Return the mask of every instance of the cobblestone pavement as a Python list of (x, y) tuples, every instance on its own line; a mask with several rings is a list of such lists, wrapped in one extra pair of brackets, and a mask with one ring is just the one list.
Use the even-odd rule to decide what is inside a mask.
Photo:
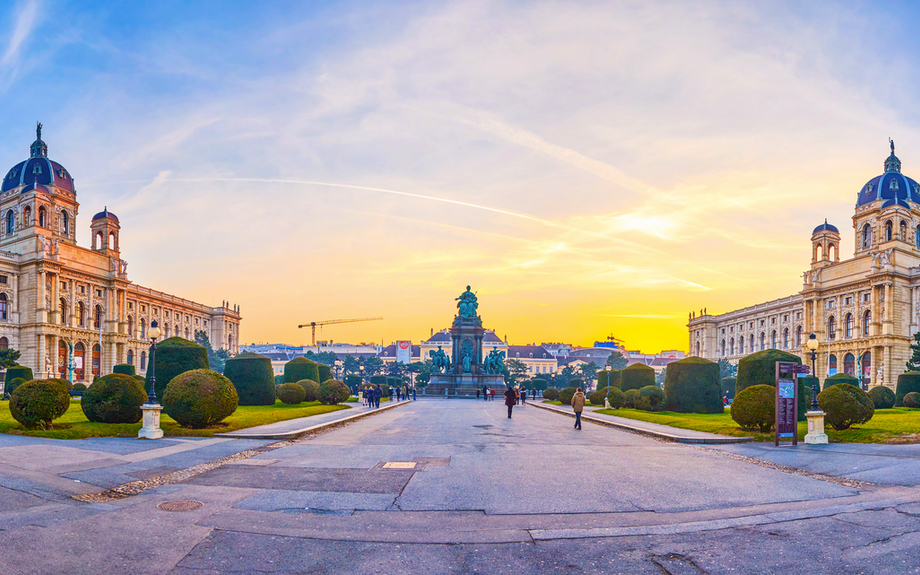
[[(58, 442), (0, 438), (0, 573), (516, 573), (920, 573), (920, 492), (911, 481), (885, 480), (911, 471), (919, 458), (915, 446), (884, 446), (833, 453), (812, 449), (773, 451), (762, 445), (712, 449), (668, 443), (592, 424), (575, 431), (568, 417), (531, 407), (516, 407), (511, 420), (500, 402), (425, 399), (309, 438), (278, 443), (249, 440), (177, 440), (128, 444), (116, 442)], [(126, 497), (93, 500), (94, 493), (169, 473), (176, 480)], [(846, 454), (852, 467), (885, 469), (883, 474), (848, 477), (841, 462)], [(198, 464), (196, 473), (180, 473)], [(767, 461), (779, 452), (781, 461)]]

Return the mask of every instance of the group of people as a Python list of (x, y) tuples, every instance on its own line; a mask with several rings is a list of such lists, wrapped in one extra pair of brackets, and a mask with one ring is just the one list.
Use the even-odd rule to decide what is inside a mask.
[[(505, 401), (508, 411), (508, 418), (512, 418), (512, 413), (513, 407), (519, 403), (523, 406), (526, 401), (527, 391), (516, 388), (509, 385), (504, 393)], [(575, 422), (574, 427), (577, 431), (582, 429), (581, 415), (586, 404), (586, 397), (583, 390), (579, 387), (573, 396), (571, 401), (571, 405), (575, 414)], [(534, 400), (536, 395), (534, 390)]]
[(487, 401), (494, 400), (495, 396), (495, 390), (484, 385), (481, 389), (477, 388), (476, 395), (477, 399), (481, 399), (479, 398), (482, 397)]
[[(369, 387), (363, 389), (363, 402), (364, 406), (378, 408), (380, 407), (380, 402), (383, 395), (383, 390), (379, 384), (375, 384)], [(407, 400), (411, 397), (413, 401), (417, 400), (416, 390), (407, 386), (397, 386), (393, 387), (389, 387), (389, 392), (388, 397), (395, 397), (397, 401)]]

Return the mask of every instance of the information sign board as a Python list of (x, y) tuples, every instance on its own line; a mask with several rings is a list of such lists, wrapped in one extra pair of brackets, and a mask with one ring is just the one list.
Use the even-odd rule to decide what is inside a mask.
[(775, 426), (775, 445), (778, 446), (781, 440), (786, 440), (791, 438), (793, 445), (797, 445), (797, 429), (798, 425), (797, 418), (798, 389), (797, 378), (800, 365), (792, 362), (776, 362), (776, 394), (775, 411), (776, 415)]

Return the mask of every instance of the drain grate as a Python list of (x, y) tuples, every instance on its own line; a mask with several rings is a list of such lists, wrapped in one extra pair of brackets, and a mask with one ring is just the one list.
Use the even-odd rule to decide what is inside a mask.
[(204, 505), (201, 501), (187, 500), (175, 500), (173, 501), (169, 501), (163, 502), (157, 505), (157, 508), (164, 511), (175, 512), (181, 512), (195, 510), (200, 508)]

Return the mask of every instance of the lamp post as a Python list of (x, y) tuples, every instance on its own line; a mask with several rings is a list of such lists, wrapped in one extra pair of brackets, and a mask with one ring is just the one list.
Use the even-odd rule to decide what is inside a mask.
[(605, 398), (605, 409), (610, 409), (609, 397), (611, 386), (610, 379), (611, 365), (606, 365), (605, 369), (607, 376), (607, 392)]
[(336, 367), (336, 371), (337, 379), (341, 380), (343, 379), (342, 374), (342, 368), (343, 364), (342, 360), (341, 360), (336, 359), (334, 363)]
[(157, 321), (152, 320), (148, 331), (148, 335), (151, 339), (151, 343), (148, 366), (150, 370), (150, 385), (148, 395), (148, 400), (141, 408), (143, 415), (143, 425), (138, 434), (138, 438), (155, 439), (162, 438), (164, 434), (160, 426), (160, 414), (162, 407), (157, 401), (155, 390), (155, 363), (156, 341), (161, 334)]
[[(365, 367), (364, 365), (360, 365), (359, 370), (360, 368), (360, 383), (357, 391), (361, 391), (364, 385), (364, 373)], [(361, 393), (365, 393), (367, 392), (363, 392)]]
[(820, 344), (813, 332), (805, 344), (810, 353), (812, 362), (812, 374), (814, 378), (812, 385), (813, 401), (809, 411), (806, 414), (808, 431), (804, 439), (806, 444), (828, 444), (828, 438), (824, 431), (824, 412), (820, 410), (817, 398), (818, 393), (816, 369), (816, 354)]
[(817, 387), (816, 356), (819, 345), (816, 335), (813, 332), (809, 337), (806, 343), (806, 346), (809, 350), (812, 363), (812, 375), (814, 379), (812, 383), (813, 401), (810, 407), (812, 411), (819, 411), (819, 406), (817, 398), (818, 392)]

